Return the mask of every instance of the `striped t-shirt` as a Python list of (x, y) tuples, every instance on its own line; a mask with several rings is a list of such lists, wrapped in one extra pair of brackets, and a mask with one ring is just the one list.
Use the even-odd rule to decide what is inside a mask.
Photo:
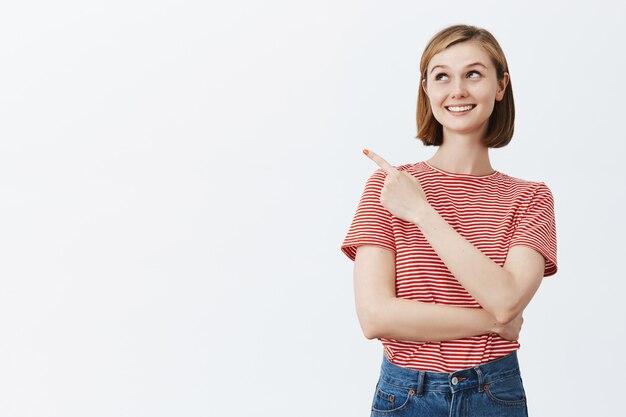
[[(545, 277), (557, 272), (556, 239), (553, 199), (550, 189), (542, 182), (532, 182), (512, 177), (497, 171), (485, 176), (450, 173), (434, 167), (425, 162), (396, 167), (401, 171), (405, 171), (418, 179), (429, 203), (456, 231), (497, 264), (503, 266), (510, 247), (520, 245), (532, 247), (545, 257)], [(380, 194), (386, 175), (384, 171), (378, 170), (369, 178), (341, 250), (354, 261), (357, 245), (375, 245), (396, 252), (396, 296), (423, 302), (473, 308), (481, 307), (459, 283), (429, 244), (417, 226), (394, 216), (380, 204)], [(517, 350), (520, 345), (515, 341), (508, 341), (495, 334), (484, 335), (440, 342), (419, 342), (381, 339), (387, 358), (396, 365), (432, 372), (451, 372), (490, 361)]]

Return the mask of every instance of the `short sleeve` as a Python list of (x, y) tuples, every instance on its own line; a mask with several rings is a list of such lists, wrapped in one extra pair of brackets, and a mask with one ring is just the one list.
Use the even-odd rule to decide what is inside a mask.
[(545, 183), (539, 183), (527, 210), (522, 217), (513, 234), (509, 247), (518, 246), (527, 246), (533, 248), (544, 256), (545, 261), (544, 277), (554, 275), (557, 271), (557, 245), (553, 195)]
[(383, 170), (378, 170), (370, 176), (366, 183), (365, 188), (346, 236), (341, 246), (341, 250), (354, 262), (357, 247), (361, 245), (373, 245), (396, 251), (394, 236), (392, 226), (392, 216), (390, 212), (384, 208), (380, 202), (380, 198), (381, 190), (384, 185), (386, 174)]

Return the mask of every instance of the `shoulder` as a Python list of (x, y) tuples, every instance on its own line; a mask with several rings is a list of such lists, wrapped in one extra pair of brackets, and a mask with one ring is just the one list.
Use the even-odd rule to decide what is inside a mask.
[(533, 193), (537, 192), (542, 193), (546, 192), (551, 193), (549, 186), (543, 181), (529, 180), (511, 176), (507, 174), (501, 173), (500, 178), (501, 176), (502, 183), (508, 186), (532, 191)]
[(554, 200), (552, 192), (549, 186), (543, 181), (536, 181), (518, 178), (505, 174), (501, 174), (503, 189), (506, 189), (511, 197), (521, 200), (525, 205), (535, 205), (541, 202), (541, 203), (553, 206)]

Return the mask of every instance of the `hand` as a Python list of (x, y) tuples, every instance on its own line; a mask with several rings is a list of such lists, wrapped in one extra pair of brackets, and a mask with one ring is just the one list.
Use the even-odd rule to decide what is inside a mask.
[(381, 191), (380, 202), (391, 214), (403, 220), (416, 224), (418, 224), (419, 214), (422, 209), (429, 206), (425, 195), (418, 179), (407, 173), (396, 169), (384, 159), (372, 151), (364, 150), (363, 152), (371, 159), (387, 174), (384, 185)]
[(504, 325), (500, 325), (496, 326), (495, 332), (505, 339), (511, 341), (517, 341), (520, 333), (523, 321), (522, 313), (515, 318), (515, 319), (508, 323)]

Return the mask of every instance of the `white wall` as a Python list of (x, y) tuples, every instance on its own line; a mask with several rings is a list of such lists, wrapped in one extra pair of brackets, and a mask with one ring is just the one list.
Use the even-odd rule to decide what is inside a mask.
[(493, 166), (509, 175), (547, 182), (555, 195), (560, 272), (545, 282), (526, 313), (520, 356), (532, 416), (615, 415), (621, 393), (619, 379), (624, 373), (623, 249), (625, 198), (623, 162), (626, 151), (623, 106), (626, 95), (623, 23), (626, 11), (621, 2), (508, 2), (327, 1), (73, 1), (4, 3), (0, 13), (0, 417), (333, 415), (367, 416), (382, 354), (379, 342), (363, 339), (354, 312), (350, 263), (339, 250), (365, 181), (375, 166), (360, 153), (367, 146), (397, 165), (427, 159), (434, 151), (413, 140), (419, 57), (429, 37), (448, 24), (469, 23), (488, 28), (498, 38), (508, 57), (517, 107), (516, 136), (509, 147), (491, 152)]

